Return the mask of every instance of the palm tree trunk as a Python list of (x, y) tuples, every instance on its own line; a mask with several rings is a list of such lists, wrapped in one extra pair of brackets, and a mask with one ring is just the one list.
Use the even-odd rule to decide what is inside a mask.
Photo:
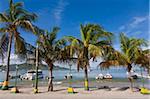
[(85, 76), (85, 80), (84, 84), (85, 86), (85, 90), (87, 90), (88, 92), (89, 88), (88, 77), (88, 69), (87, 68), (89, 60), (88, 57), (88, 47), (84, 47), (84, 55), (86, 64), (84, 68)]
[(50, 68), (50, 76), (48, 88), (48, 91), (53, 91), (53, 66), (52, 62), (49, 66)]
[(10, 61), (11, 47), (12, 43), (12, 39), (13, 35), (11, 34), (10, 34), (8, 48), (7, 55), (7, 59), (6, 72), (6, 79), (3, 84), (2, 89), (4, 90), (8, 90), (8, 85), (9, 75), (9, 71)]
[(35, 82), (35, 86), (34, 93), (38, 93), (38, 71), (39, 59), (39, 54), (38, 49), (38, 45), (37, 43), (36, 54), (36, 73)]
[(89, 88), (88, 77), (88, 71), (86, 66), (85, 68), (85, 72), (84, 70), (85, 74), (85, 83), (84, 81), (85, 90), (87, 90), (88, 92)]
[(133, 90), (133, 78), (131, 76), (131, 71), (132, 67), (131, 64), (128, 64), (127, 68), (129, 75), (128, 79), (131, 85), (130, 86), (132, 92)]

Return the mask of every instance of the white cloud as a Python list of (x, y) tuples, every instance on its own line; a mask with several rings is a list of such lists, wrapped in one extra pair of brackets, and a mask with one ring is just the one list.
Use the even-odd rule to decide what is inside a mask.
[(142, 23), (148, 19), (147, 15), (146, 17), (135, 17), (134, 16), (133, 21), (128, 25), (132, 27), (130, 28), (134, 28), (138, 25)]
[[(143, 32), (139, 30), (138, 27), (140, 27), (142, 24), (143, 23), (147, 21), (148, 21), (149, 16), (143, 16), (141, 17), (133, 17), (130, 22), (128, 22), (125, 24), (119, 27), (118, 29), (120, 32), (124, 32), (130, 35), (131, 33), (132, 35), (133, 30), (135, 34), (138, 34)], [(137, 29), (137, 32), (134, 31)]]
[(55, 21), (57, 25), (60, 25), (62, 19), (62, 15), (65, 9), (65, 8), (69, 3), (63, 0), (59, 0), (56, 6), (53, 10), (52, 12), (54, 16)]

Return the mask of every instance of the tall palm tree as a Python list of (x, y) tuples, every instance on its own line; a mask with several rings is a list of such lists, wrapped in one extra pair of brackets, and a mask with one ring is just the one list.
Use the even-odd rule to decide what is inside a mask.
[[(108, 52), (110, 53), (105, 53), (105, 56), (108, 55), (107, 58), (106, 56), (103, 62), (100, 63), (100, 66), (110, 68), (108, 67), (116, 65), (120, 66), (118, 65), (126, 66), (127, 68), (128, 73), (131, 74), (132, 65), (135, 64), (136, 64), (137, 60), (140, 56), (141, 55), (140, 53), (141, 47), (147, 45), (144, 39), (130, 38), (127, 37), (127, 35), (126, 37), (124, 33), (121, 33), (120, 36), (121, 52), (117, 51), (114, 49), (110, 51)], [(128, 77), (129, 80), (131, 84), (131, 90), (133, 89), (132, 86), (133, 88), (132, 83), (132, 78)]]
[(79, 71), (80, 67), (82, 69), (84, 69), (85, 76), (84, 87), (85, 85), (85, 90), (89, 90), (88, 77), (88, 75), (89, 61), (92, 57), (94, 61), (97, 56), (101, 56), (103, 51), (102, 48), (105, 45), (109, 45), (107, 46), (111, 45), (111, 41), (112, 33), (108, 32), (105, 31), (102, 27), (97, 24), (90, 24), (82, 25), (81, 23), (80, 27), (81, 39), (76, 38), (71, 36), (65, 37), (70, 43), (69, 48), (70, 46), (70, 54), (73, 56), (77, 56), (77, 70)]
[(4, 82), (2, 89), (8, 89), (8, 83), (9, 71), (10, 59), (11, 47), (13, 38), (14, 38), (15, 46), (15, 52), (18, 54), (25, 54), (26, 50), (25, 51), (24, 39), (21, 37), (19, 32), (18, 31), (18, 27), (23, 28), (21, 29), (29, 30), (34, 32), (34, 29), (32, 24), (31, 21), (34, 21), (36, 19), (36, 15), (32, 13), (30, 13), (24, 9), (23, 8), (23, 3), (20, 2), (14, 3), (13, 0), (10, 0), (9, 4), (9, 8), (7, 10), (2, 13), (0, 13), (0, 23), (2, 23), (2, 27), (0, 27), (0, 32), (5, 33), (8, 35), (9, 39), (7, 54), (7, 64), (6, 68), (7, 66), (6, 80)]
[(40, 54), (39, 56), (42, 60), (46, 62), (49, 68), (50, 74), (49, 84), (48, 87), (48, 91), (53, 91), (53, 72), (54, 62), (63, 60), (63, 56), (64, 57), (68, 56), (62, 52), (66, 52), (63, 50), (62, 51), (63, 47), (64, 43), (65, 45), (65, 41), (63, 40), (58, 40), (56, 39), (57, 35), (57, 33), (59, 30), (59, 28), (58, 27), (54, 27), (52, 31), (50, 32), (47, 31), (43, 34), (39, 35), (37, 43), (38, 43), (39, 47), (39, 54)]

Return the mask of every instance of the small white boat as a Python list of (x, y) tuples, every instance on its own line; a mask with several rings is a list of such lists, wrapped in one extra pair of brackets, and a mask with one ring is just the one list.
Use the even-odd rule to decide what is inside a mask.
[[(28, 70), (30, 71), (26, 71), (28, 72), (23, 75), (21, 75), (21, 77), (19, 78), (29, 80), (34, 80), (36, 76), (36, 70)], [(38, 70), (38, 79), (43, 79), (43, 75), (42, 70)]]
[(58, 85), (62, 84), (62, 82), (53, 82), (53, 84)]
[(5, 72), (5, 70), (2, 70), (2, 72)]
[(148, 75), (143, 75), (136, 73), (134, 73), (138, 76), (136, 77), (143, 78), (141, 77), (145, 78), (150, 79), (150, 76)]
[(96, 80), (100, 79), (104, 79), (104, 75), (100, 73), (101, 74), (97, 74), (99, 75), (95, 77)]
[(112, 79), (112, 75), (108, 73), (105, 75), (104, 74), (104, 79)]
[(64, 79), (72, 79), (72, 74), (68, 73), (68, 74), (64, 76)]

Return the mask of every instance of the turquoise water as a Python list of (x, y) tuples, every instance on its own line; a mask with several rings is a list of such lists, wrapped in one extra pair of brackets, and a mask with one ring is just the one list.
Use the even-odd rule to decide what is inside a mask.
[[(126, 70), (127, 69), (123, 68), (119, 67), (121, 68), (111, 68), (108, 70), (106, 70), (94, 69), (89, 72), (88, 73), (89, 78), (94, 78), (100, 73), (104, 74), (104, 75), (108, 73), (110, 73), (113, 77), (114, 78), (124, 78), (128, 77), (126, 75)], [(54, 69), (53, 74), (56, 80), (60, 80), (64, 79), (64, 77), (68, 72), (69, 74), (69, 70), (55, 70)], [(80, 79), (84, 78), (84, 72), (85, 71), (81, 70), (78, 72), (74, 69), (72, 70), (71, 71), (71, 72), (73, 76), (74, 79)], [(6, 72), (0, 72), (0, 80), (4, 80)], [(22, 75), (26, 73), (28, 71), (26, 70), (19, 70), (19, 73), (18, 74)], [(49, 71), (47, 70), (43, 70), (44, 77), (45, 76), (49, 76)], [(15, 71), (10, 71), (10, 75), (15, 75)], [(137, 73), (140, 73), (140, 71), (138, 70), (134, 71)], [(143, 72), (144, 74), (147, 72)]]
[[(126, 70), (122, 68), (118, 69), (120, 68), (116, 69), (113, 69), (113, 68), (109, 70), (103, 70), (97, 69), (91, 70), (88, 74), (89, 78), (94, 78), (100, 73), (105, 74), (109, 73), (115, 78), (126, 78)], [(55, 79), (60, 80), (64, 79), (64, 77), (68, 72), (69, 74), (69, 70), (55, 70), (54, 69), (53, 74), (55, 78)], [(78, 72), (75, 70), (71, 70), (72, 76), (73, 74), (74, 79), (80, 79), (84, 78), (84, 72), (85, 71), (81, 70)], [(4, 80), (6, 72), (0, 72), (0, 80)], [(45, 76), (49, 76), (49, 71), (47, 70), (43, 70), (44, 77)], [(22, 75), (26, 73), (26, 70), (19, 70), (19, 73), (18, 74)], [(10, 75), (15, 75), (15, 71), (10, 71)]]
[[(113, 80), (119, 81), (123, 81), (127, 82), (129, 80), (125, 79), (127, 78), (126, 73), (126, 69), (124, 68), (112, 68), (108, 70), (93, 69), (92, 71), (88, 72), (89, 79), (91, 80), (95, 80), (95, 77), (100, 73), (104, 74), (104, 75), (108, 73), (109, 73), (113, 76)], [(69, 73), (69, 70), (54, 70), (53, 73), (55, 82), (56, 81), (64, 80), (64, 76), (68, 73)], [(78, 72), (74, 69), (75, 70), (71, 70), (71, 72), (73, 76), (73, 80), (75, 80), (79, 81), (84, 79), (84, 71), (82, 70)], [(6, 72), (0, 72), (0, 81), (6, 80), (5, 79)], [(28, 71), (26, 70), (19, 70), (18, 74), (22, 75), (26, 73)], [(44, 77), (49, 76), (49, 71), (47, 70), (43, 70)], [(146, 84), (150, 84), (150, 79), (144, 79), (144, 81)], [(15, 71), (10, 71), (10, 75), (15, 75)], [(141, 82), (143, 80), (139, 79), (138, 78), (137, 82)], [(134, 72), (141, 73), (139, 72), (141, 71), (137, 70)], [(142, 72), (145, 73), (147, 72)], [(10, 80), (13, 81), (15, 80)]]

